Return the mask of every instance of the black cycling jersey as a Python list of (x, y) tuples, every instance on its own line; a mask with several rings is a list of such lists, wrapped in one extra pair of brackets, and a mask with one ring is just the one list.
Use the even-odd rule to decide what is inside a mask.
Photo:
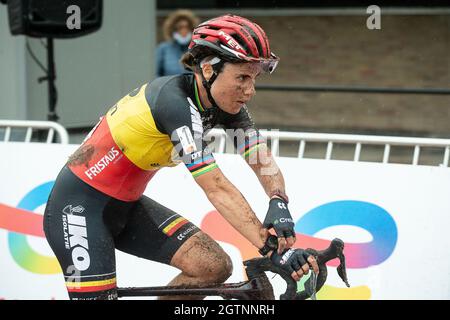
[(227, 133), (233, 136), (233, 143), (242, 155), (248, 156), (264, 141), (259, 135), (245, 105), (236, 115), (229, 114), (217, 108), (204, 108), (199, 98), (197, 85), (193, 73), (159, 78), (131, 92), (111, 108), (90, 133), (78, 150), (73, 154), (58, 176), (48, 201), (44, 216), (44, 228), (46, 237), (62, 268), (70, 299), (116, 298), (115, 261), (114, 248), (143, 258), (169, 264), (174, 254), (187, 239), (200, 230), (196, 226), (178, 214), (143, 195), (146, 185), (159, 168), (173, 165), (182, 160), (195, 178), (217, 168), (212, 152), (204, 138), (206, 131), (214, 127), (242, 130)]
[(207, 130), (216, 127), (235, 130), (227, 131), (232, 136), (234, 144), (241, 154), (247, 156), (257, 148), (259, 144), (264, 142), (255, 127), (245, 105), (237, 115), (229, 114), (216, 107), (204, 108), (199, 98), (197, 85), (193, 74), (182, 75), (159, 78), (135, 90), (123, 98), (109, 110), (69, 161), (69, 167), (75, 175), (91, 186), (117, 199), (125, 201), (133, 201), (139, 198), (147, 184), (159, 168), (173, 165), (182, 160), (194, 177), (198, 176), (217, 168), (212, 152), (204, 138)]

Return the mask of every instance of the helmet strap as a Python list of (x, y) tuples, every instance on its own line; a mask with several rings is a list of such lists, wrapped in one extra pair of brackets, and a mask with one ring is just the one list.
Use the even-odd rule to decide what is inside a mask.
[(207, 93), (208, 98), (210, 102), (214, 108), (218, 108), (218, 106), (211, 94), (211, 87), (213, 83), (216, 79), (221, 71), (224, 65), (225, 61), (221, 60), (221, 61), (212, 65), (213, 69), (213, 74), (209, 80), (207, 80), (204, 76), (202, 68), (201, 70), (202, 84), (205, 89)]

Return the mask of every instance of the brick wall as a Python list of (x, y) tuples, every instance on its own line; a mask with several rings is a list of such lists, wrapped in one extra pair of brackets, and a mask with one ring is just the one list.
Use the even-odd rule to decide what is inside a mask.
[[(281, 57), (280, 65), (274, 75), (261, 77), (259, 82), (271, 84), (326, 85), (348, 85), (381, 87), (450, 88), (450, 16), (382, 16), (381, 30), (367, 30), (366, 25), (366, 16), (335, 16), (251, 17), (265, 29), (271, 41), (272, 50)], [(277, 92), (259, 91), (250, 105), (253, 115), (260, 127), (307, 131), (358, 133), (396, 134), (450, 137), (450, 95), (419, 95)], [(158, 26), (163, 22), (159, 17)], [(160, 28), (157, 36), (161, 39)]]

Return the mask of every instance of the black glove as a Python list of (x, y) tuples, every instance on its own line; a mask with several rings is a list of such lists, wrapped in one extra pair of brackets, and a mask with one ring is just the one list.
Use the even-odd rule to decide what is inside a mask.
[(308, 252), (302, 249), (293, 249), (291, 248), (286, 250), (279, 254), (274, 250), (270, 258), (273, 264), (281, 268), (286, 271), (290, 276), (294, 271), (296, 272), (302, 268), (300, 267), (308, 263), (307, 260), (310, 255)]
[(272, 198), (269, 203), (269, 208), (264, 221), (263, 226), (266, 228), (271, 228), (273, 227), (278, 237), (284, 237), (286, 238), (291, 236), (295, 237), (294, 225), (293, 220), (287, 206), (287, 203), (283, 200), (279, 198)]

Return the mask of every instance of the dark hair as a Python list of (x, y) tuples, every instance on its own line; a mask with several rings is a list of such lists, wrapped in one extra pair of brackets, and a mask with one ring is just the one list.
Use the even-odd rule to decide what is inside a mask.
[(189, 51), (185, 53), (184, 53), (181, 58), (180, 61), (183, 66), (188, 69), (195, 72), (198, 66), (198, 65), (195, 61), (195, 59), (193, 55)]

